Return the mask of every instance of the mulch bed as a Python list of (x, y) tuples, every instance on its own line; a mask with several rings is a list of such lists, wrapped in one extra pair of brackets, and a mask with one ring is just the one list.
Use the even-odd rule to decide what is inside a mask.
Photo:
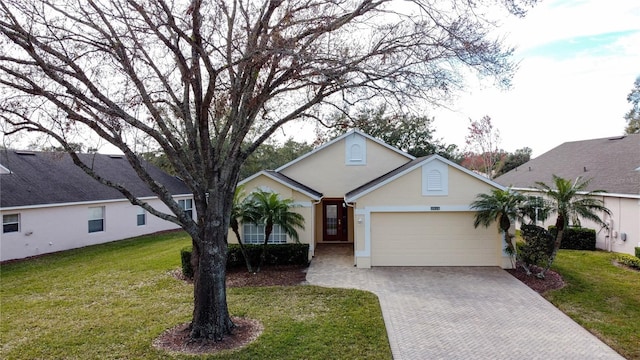
[(525, 270), (520, 265), (515, 269), (507, 269), (506, 271), (528, 286), (532, 289), (540, 294), (543, 294), (548, 291), (551, 290), (559, 289), (565, 286), (565, 282), (559, 274), (551, 270), (547, 271), (544, 279), (539, 279), (536, 275), (541, 269), (535, 265), (531, 267), (532, 275), (527, 275)]

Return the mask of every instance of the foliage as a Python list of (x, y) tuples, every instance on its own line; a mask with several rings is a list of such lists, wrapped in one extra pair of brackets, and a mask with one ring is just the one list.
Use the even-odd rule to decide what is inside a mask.
[(437, 154), (458, 163), (462, 160), (456, 145), (443, 145), (442, 140), (434, 139), (433, 119), (426, 116), (388, 114), (386, 105), (375, 108), (362, 108), (355, 116), (335, 115), (329, 122), (330, 130), (325, 134), (318, 134), (317, 142), (325, 142), (328, 137), (333, 138), (341, 135), (351, 129), (358, 129), (369, 135), (381, 140), (390, 145), (417, 157), (421, 157), (433, 154)]
[(546, 265), (553, 249), (553, 236), (545, 229), (536, 225), (529, 225), (523, 224), (521, 227), (521, 235), (524, 241), (517, 244), (517, 259), (526, 271), (527, 275), (531, 275), (531, 266), (534, 265), (539, 266)]
[(243, 179), (263, 170), (273, 170), (313, 150), (313, 146), (304, 142), (297, 142), (290, 137), (287, 141), (282, 144), (272, 143), (263, 143), (251, 154), (243, 164), (238, 178)]
[(468, 129), (469, 132), (465, 138), (466, 143), (468, 150), (466, 158), (472, 157), (475, 155), (479, 156), (480, 163), (475, 162), (468, 162), (467, 164), (471, 170), (477, 171), (483, 174), (490, 179), (494, 179), (495, 175), (496, 165), (499, 160), (501, 151), (499, 149), (500, 139), (499, 130), (494, 128), (491, 119), (488, 115), (477, 121), (471, 120)]
[(640, 258), (640, 247), (635, 247), (635, 256), (639, 258)]
[(632, 89), (628, 95), (626, 100), (633, 106), (629, 111), (624, 117), (628, 124), (625, 130), (625, 134), (640, 134), (640, 76), (638, 76), (635, 81)]
[[(596, 250), (596, 231), (592, 229), (577, 227), (567, 227), (565, 230), (560, 248), (562, 249), (583, 250), (587, 250), (592, 251)], [(549, 231), (554, 237), (557, 235), (557, 231), (556, 227), (552, 225), (553, 226), (549, 226)]]
[(636, 269), (640, 271), (640, 258), (627, 254), (617, 254), (615, 258), (616, 261), (620, 263)]
[(495, 176), (497, 177), (508, 172), (529, 161), (532, 153), (532, 149), (528, 147), (523, 147), (525, 148), (515, 150), (515, 153), (507, 153), (502, 155), (500, 160), (496, 167), (496, 172)]
[(610, 210), (604, 206), (603, 201), (594, 197), (604, 191), (600, 190), (586, 191), (589, 186), (590, 180), (583, 180), (579, 177), (573, 182), (569, 180), (559, 177), (553, 174), (553, 188), (542, 182), (536, 183), (539, 190), (543, 191), (550, 200), (552, 207), (552, 211), (557, 214), (555, 226), (557, 230), (553, 250), (551, 254), (547, 266), (536, 276), (543, 277), (552, 264), (559, 249), (570, 219), (574, 225), (580, 225), (581, 218), (590, 220), (602, 226), (607, 226), (598, 214), (600, 213), (611, 214)]
[(567, 285), (561, 289), (545, 293), (544, 297), (582, 326), (615, 350), (625, 358), (630, 359), (640, 359), (640, 272), (615, 266), (611, 260), (617, 255), (606, 252), (596, 251), (560, 250), (557, 260), (554, 264), (553, 270), (559, 273)]
[(476, 228), (481, 225), (488, 227), (495, 221), (498, 225), (499, 230), (504, 234), (507, 245), (506, 251), (513, 256), (517, 253), (513, 247), (513, 236), (509, 232), (512, 219), (520, 218), (520, 208), (526, 200), (525, 196), (509, 188), (505, 190), (499, 189), (493, 189), (490, 194), (478, 194), (471, 205), (471, 209), (475, 210), (474, 225)]
[(190, 279), (193, 279), (194, 274), (193, 269), (191, 262), (192, 250), (192, 246), (183, 247), (180, 251), (182, 274), (186, 277)]
[[(51, 0), (4, 0), (0, 6), (0, 33), (3, 51), (0, 61), (0, 113), (6, 135), (22, 132), (42, 134), (59, 143), (83, 171), (101, 183), (118, 190), (131, 203), (164, 220), (176, 223), (191, 236), (194, 249), (194, 310), (190, 329), (192, 338), (220, 340), (234, 330), (226, 302), (225, 267), (226, 242), (234, 193), (243, 161), (284, 125), (293, 121), (318, 119), (320, 114), (364, 101), (393, 103), (403, 109), (423, 101), (437, 103), (463, 87), (462, 74), (469, 70), (507, 86), (515, 68), (511, 60), (512, 50), (495, 38), (496, 24), (485, 9), (485, 3), (453, 0), (442, 3), (418, 0), (404, 2), (402, 7), (395, 7), (388, 1), (271, 1), (267, 2), (162, 0), (140, 3), (135, 1), (63, 2)], [(79, 142), (93, 147), (96, 142), (106, 142), (119, 150), (146, 185), (164, 204), (167, 211), (156, 209), (107, 174), (100, 174), (78, 157), (72, 145)], [(145, 152), (161, 152), (191, 192), (198, 218), (193, 219), (175, 202), (168, 189), (157, 183), (139, 157), (141, 143)], [(521, 17), (535, 0), (504, 0), (500, 3), (511, 13)]]
[(183, 231), (166, 234), (147, 236), (58, 253), (14, 263), (2, 265), (2, 285), (0, 289), (1, 316), (0, 331), (2, 359), (132, 359), (149, 360), (172, 359), (218, 359), (222, 360), (277, 359), (300, 359), (319, 360), (335, 358), (337, 353), (346, 358), (391, 359), (391, 352), (378, 300), (374, 294), (358, 290), (321, 288), (312, 286), (235, 288), (229, 290), (229, 310), (236, 316), (258, 320), (265, 327), (260, 337), (247, 348), (205, 357), (183, 356), (159, 351), (152, 346), (152, 341), (167, 329), (190, 320), (193, 308), (193, 285), (175, 278), (173, 274), (179, 267), (178, 252), (192, 241)]
[[(264, 264), (270, 266), (285, 265), (308, 265), (309, 261), (309, 244), (267, 244), (267, 257)], [(246, 257), (249, 258), (250, 263), (259, 263), (263, 245), (253, 244), (244, 244), (244, 252), (239, 244), (229, 244), (227, 256), (227, 269), (238, 268), (246, 265)], [(185, 277), (193, 279), (193, 271), (191, 265), (191, 261), (192, 246), (181, 249), (182, 272)]]
[(296, 242), (300, 241), (296, 228), (304, 229), (304, 217), (300, 214), (291, 210), (293, 203), (293, 199), (280, 199), (279, 194), (262, 190), (257, 190), (250, 194), (242, 206), (242, 222), (264, 225), (265, 232), (261, 255), (255, 271), (259, 272), (261, 267), (265, 262), (269, 248), (267, 246), (270, 236), (272, 233), (274, 225), (279, 225), (286, 235), (292, 238)]

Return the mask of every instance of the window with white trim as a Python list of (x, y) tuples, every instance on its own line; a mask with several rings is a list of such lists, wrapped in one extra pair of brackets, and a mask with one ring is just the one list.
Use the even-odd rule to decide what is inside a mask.
[[(248, 244), (264, 244), (264, 230), (265, 226), (261, 224), (259, 225), (251, 223), (243, 223), (243, 243)], [(287, 241), (285, 233), (280, 225), (274, 225), (271, 233), (269, 239), (268, 244), (285, 244)]]
[(183, 200), (178, 200), (179, 207), (184, 211), (186, 212), (189, 217), (189, 218), (193, 219), (193, 200), (191, 199), (181, 199)]
[(137, 226), (142, 226), (146, 225), (146, 211), (144, 208), (140, 207), (138, 207), (137, 220)]
[(89, 233), (100, 232), (104, 231), (105, 208), (102, 206), (100, 207), (89, 207), (88, 230)]
[(18, 232), (20, 231), (20, 214), (5, 214), (7, 215), (3, 215), (3, 233), (7, 233)]

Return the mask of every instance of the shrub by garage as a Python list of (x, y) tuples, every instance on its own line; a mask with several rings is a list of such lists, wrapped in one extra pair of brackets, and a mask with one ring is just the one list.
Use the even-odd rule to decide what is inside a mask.
[[(594, 229), (578, 227), (566, 227), (560, 249), (587, 250), (594, 251), (596, 248), (596, 233)], [(555, 226), (549, 226), (549, 231), (555, 239), (557, 231)]]

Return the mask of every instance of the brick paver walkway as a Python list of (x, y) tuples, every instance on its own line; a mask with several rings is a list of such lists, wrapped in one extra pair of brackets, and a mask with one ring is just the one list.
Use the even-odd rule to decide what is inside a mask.
[(333, 287), (354, 288), (372, 291), (379, 297), (394, 359), (581, 359), (623, 359), (620, 355), (576, 323), (536, 293), (501, 269), (489, 267), (383, 267), (368, 269), (357, 269), (353, 267), (352, 246), (319, 246), (307, 274), (307, 280), (310, 284)]

